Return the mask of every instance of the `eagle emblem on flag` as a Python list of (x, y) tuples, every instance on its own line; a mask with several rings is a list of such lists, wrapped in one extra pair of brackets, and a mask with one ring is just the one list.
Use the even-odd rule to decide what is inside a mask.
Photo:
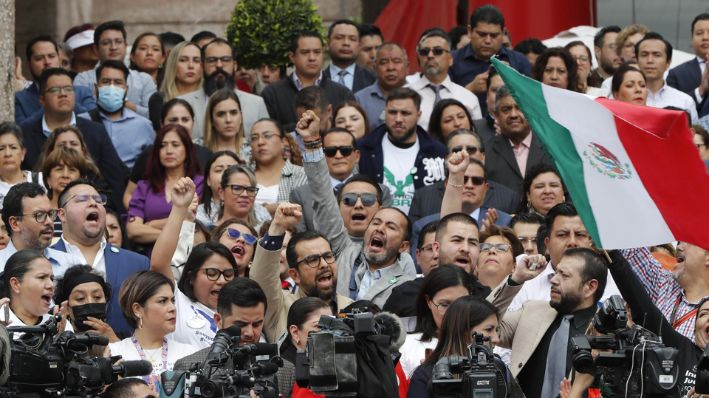
[(614, 179), (630, 179), (632, 176), (629, 164), (623, 164), (613, 153), (603, 146), (592, 142), (588, 144), (588, 149), (583, 152), (584, 157), (588, 160), (589, 164), (602, 174)]

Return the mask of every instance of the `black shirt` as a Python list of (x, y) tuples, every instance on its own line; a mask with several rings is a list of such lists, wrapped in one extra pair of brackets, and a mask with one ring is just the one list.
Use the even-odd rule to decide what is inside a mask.
[[(522, 369), (517, 378), (522, 389), (527, 398), (535, 398), (541, 396), (549, 347), (552, 338), (560, 324), (564, 314), (557, 314), (555, 319), (546, 332), (530, 358)], [(569, 328), (569, 338), (567, 346), (566, 373), (567, 375), (571, 369), (571, 341), (572, 337), (580, 335), (585, 335), (587, 328), (597, 309), (596, 305), (577, 311), (571, 314), (574, 316)], [(525, 331), (517, 331), (517, 333), (522, 333)]]

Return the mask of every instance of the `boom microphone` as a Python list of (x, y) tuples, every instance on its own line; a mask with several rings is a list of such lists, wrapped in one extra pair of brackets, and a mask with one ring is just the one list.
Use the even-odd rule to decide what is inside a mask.
[(381, 312), (374, 315), (374, 321), (380, 334), (390, 336), (390, 341), (389, 350), (392, 354), (398, 352), (405, 342), (406, 336), (406, 328), (400, 318), (394, 314), (389, 312)]

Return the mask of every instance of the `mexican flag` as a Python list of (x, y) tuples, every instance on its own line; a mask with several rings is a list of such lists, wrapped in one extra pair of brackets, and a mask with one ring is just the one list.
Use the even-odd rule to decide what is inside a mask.
[(709, 175), (693, 143), (684, 112), (635, 105), (603, 98), (594, 100), (582, 94), (548, 86), (519, 74), (514, 69), (494, 58), (493, 63), (530, 123), (534, 132), (552, 156), (577, 209), (586, 227), (597, 245), (606, 249), (629, 248), (654, 245), (682, 240), (709, 250)]

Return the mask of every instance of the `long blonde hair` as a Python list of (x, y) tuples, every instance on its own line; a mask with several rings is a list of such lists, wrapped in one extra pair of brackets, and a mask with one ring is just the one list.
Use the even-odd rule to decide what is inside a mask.
[[(185, 41), (176, 45), (171, 51), (165, 63), (164, 71), (164, 75), (160, 89), (163, 99), (166, 102), (182, 94), (178, 90), (176, 82), (176, 67), (181, 51), (188, 46), (193, 45), (199, 50), (198, 46), (191, 42)], [(203, 80), (203, 73), (199, 73), (199, 87), (201, 87)]]
[(240, 155), (242, 146), (244, 142), (244, 134), (243, 109), (238, 97), (232, 88), (223, 88), (213, 93), (210, 97), (207, 105), (207, 109), (205, 114), (204, 133), (204, 146), (211, 151), (217, 151), (217, 136), (218, 134), (214, 127), (212, 120), (212, 115), (215, 108), (218, 104), (229, 99), (233, 100), (237, 103), (241, 117), (241, 122), (239, 126), (239, 130), (236, 137), (236, 141), (234, 151), (237, 155)]

